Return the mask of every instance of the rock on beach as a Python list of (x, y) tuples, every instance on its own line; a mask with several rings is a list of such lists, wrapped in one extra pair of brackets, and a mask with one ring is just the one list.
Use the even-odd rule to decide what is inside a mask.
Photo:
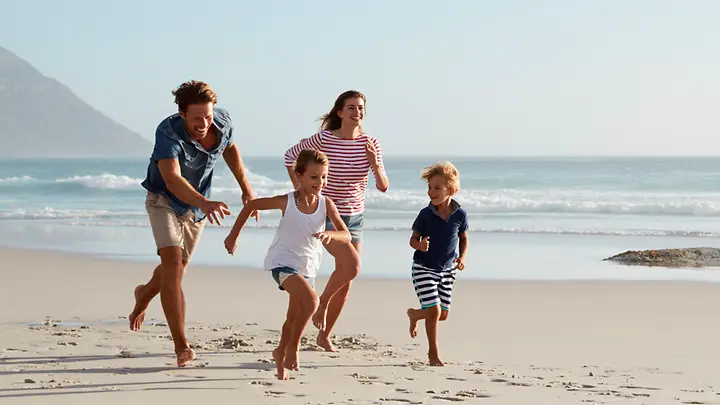
[(666, 249), (654, 250), (634, 250), (628, 251), (603, 259), (605, 261), (613, 261), (621, 264), (630, 265), (673, 267), (715, 267), (720, 266), (720, 249), (707, 247), (696, 247), (694, 248)]

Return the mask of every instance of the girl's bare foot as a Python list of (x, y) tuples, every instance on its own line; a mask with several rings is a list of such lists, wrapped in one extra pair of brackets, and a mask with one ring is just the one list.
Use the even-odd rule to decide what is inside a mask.
[(288, 375), (285, 369), (284, 362), (284, 352), (279, 347), (272, 351), (272, 356), (276, 364), (277, 376), (279, 380), (288, 380)]
[(141, 302), (140, 297), (140, 291), (145, 285), (138, 285), (134, 290), (135, 306), (132, 312), (129, 316), (130, 331), (139, 331), (142, 324), (145, 316), (145, 312), (147, 308), (147, 304)]
[(188, 347), (188, 348), (183, 349), (177, 353), (177, 364), (179, 367), (183, 367), (187, 366), (190, 362), (196, 358), (194, 350)]
[(322, 333), (319, 333), (317, 338), (316, 341), (317, 345), (325, 350), (325, 351), (330, 352), (335, 352), (337, 351), (330, 339), (329, 336)]
[(418, 325), (417, 327), (418, 320), (414, 315), (414, 311), (416, 311), (412, 308), (407, 309), (407, 314), (410, 321), (410, 326), (409, 330), (411, 338), (413, 338), (417, 337), (418, 333)]
[(289, 370), (298, 371), (299, 369), (299, 363), (298, 359), (299, 355), (297, 348), (292, 348), (288, 345), (285, 350), (284, 359), (284, 365), (285, 369)]
[(312, 318), (312, 323), (318, 330), (323, 331), (325, 330), (327, 310), (327, 306), (320, 304), (317, 309)]

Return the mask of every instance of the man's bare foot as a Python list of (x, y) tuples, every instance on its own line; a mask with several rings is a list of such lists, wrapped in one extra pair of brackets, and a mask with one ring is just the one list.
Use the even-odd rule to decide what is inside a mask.
[(322, 305), (321, 303), (312, 318), (313, 325), (320, 331), (324, 331), (325, 330), (327, 310), (327, 305)]
[(294, 348), (289, 345), (285, 348), (284, 361), (284, 365), (285, 369), (290, 370), (299, 371), (299, 360), (298, 362), (299, 354), (297, 346)]
[(439, 355), (435, 354), (429, 354), (429, 365), (431, 366), (438, 367), (442, 367), (445, 365), (444, 364), (439, 357)]
[(132, 312), (129, 316), (130, 331), (139, 331), (142, 324), (145, 316), (145, 312), (147, 308), (147, 304), (140, 302), (140, 291), (145, 285), (138, 285), (134, 290), (135, 306)]
[(178, 352), (177, 353), (177, 365), (180, 367), (184, 367), (196, 358), (194, 350), (190, 348), (185, 348)]
[(409, 333), (410, 331), (410, 337), (413, 338), (417, 337), (418, 333), (418, 320), (414, 315), (414, 311), (416, 311), (412, 308), (407, 309), (407, 314), (409, 318), (410, 324)]
[(316, 341), (317, 345), (325, 350), (325, 351), (330, 352), (335, 352), (337, 351), (335, 347), (333, 345), (328, 335), (322, 334), (324, 333), (319, 333), (317, 338)]
[(288, 374), (285, 369), (284, 362), (284, 351), (279, 348), (273, 349), (272, 356), (276, 364), (277, 376), (279, 380), (288, 380)]

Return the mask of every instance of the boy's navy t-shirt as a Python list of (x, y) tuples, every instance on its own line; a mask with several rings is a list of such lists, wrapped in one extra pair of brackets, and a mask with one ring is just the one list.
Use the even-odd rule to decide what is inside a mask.
[(456, 201), (452, 199), (451, 204), (453, 211), (446, 219), (442, 218), (435, 207), (431, 203), (420, 211), (412, 226), (412, 230), (422, 237), (429, 237), (429, 248), (427, 252), (416, 250), (413, 257), (414, 262), (427, 268), (440, 271), (451, 267), (453, 261), (458, 255), (459, 234), (467, 231), (468, 227), (467, 214)]

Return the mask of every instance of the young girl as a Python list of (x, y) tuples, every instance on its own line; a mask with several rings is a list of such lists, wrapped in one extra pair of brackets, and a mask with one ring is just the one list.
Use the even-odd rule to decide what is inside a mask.
[[(322, 256), (322, 243), (329, 245), (350, 244), (350, 233), (342, 220), (334, 203), (320, 194), (327, 183), (328, 169), (328, 159), (324, 153), (312, 150), (304, 150), (298, 154), (294, 169), (298, 184), (297, 190), (283, 195), (252, 200), (244, 206), (228, 236), (225, 240), (225, 246), (229, 254), (233, 254), (237, 246), (237, 241), (240, 231), (253, 211), (276, 209), (282, 210), (282, 216), (272, 244), (269, 248), (265, 259), (264, 268), (271, 273), (280, 290), (288, 291), (289, 301), (286, 321), (283, 326), (279, 345), (273, 352), (279, 380), (289, 379), (286, 370), (299, 370), (299, 345), (304, 329), (318, 307), (318, 297), (314, 290), (314, 282)], [(326, 218), (330, 219), (336, 231), (326, 231)]]
[[(290, 179), (295, 183), (292, 165), (300, 151), (304, 149), (312, 149), (321, 151), (327, 154), (330, 164), (328, 184), (324, 194), (336, 203), (341, 217), (351, 234), (351, 243), (355, 253), (349, 256), (346, 251), (329, 246), (327, 250), (335, 258), (335, 270), (331, 275), (320, 298), (318, 310), (313, 317), (313, 323), (320, 331), (317, 338), (317, 344), (328, 351), (336, 351), (329, 338), (348, 297), (351, 282), (360, 271), (360, 255), (364, 217), (365, 195), (370, 171), (374, 176), (376, 187), (380, 192), (386, 192), (390, 184), (384, 168), (381, 146), (377, 139), (362, 131), (362, 123), (365, 116), (366, 96), (357, 91), (351, 90), (339, 95), (330, 111), (322, 117), (322, 130), (288, 149), (285, 154), (285, 163)], [(333, 224), (328, 221), (327, 228), (332, 230)], [(349, 257), (351, 260), (340, 260), (339, 257)]]

